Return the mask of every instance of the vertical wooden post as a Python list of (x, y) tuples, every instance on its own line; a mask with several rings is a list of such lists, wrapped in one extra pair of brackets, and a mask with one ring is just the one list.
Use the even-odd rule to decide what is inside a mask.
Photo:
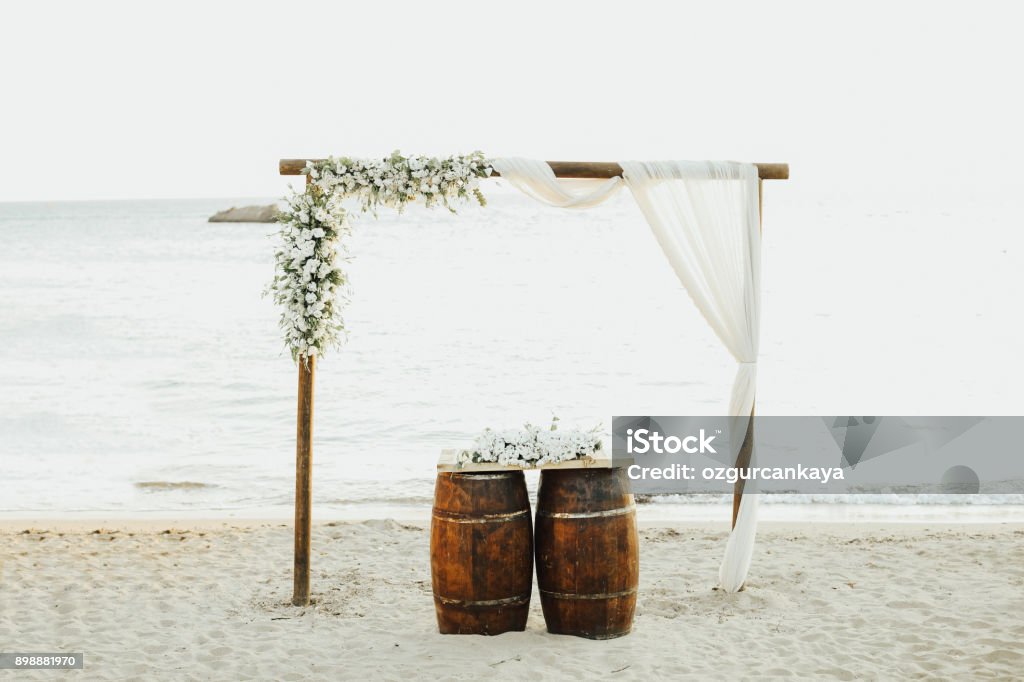
[(294, 543), (294, 576), (293, 605), (304, 606), (309, 603), (310, 584), (311, 528), (311, 490), (313, 403), (316, 356), (300, 359), (299, 365), (296, 443), (296, 487)]
[[(750, 418), (746, 429), (743, 443), (738, 453), (735, 466), (739, 468), (748, 468), (751, 462), (754, 434), (754, 408), (752, 407)], [(734, 493), (732, 513), (732, 527), (735, 528), (743, 493), (745, 480), (741, 478), (737, 480), (734, 486)]]
[[(313, 407), (316, 355), (298, 360), (298, 375), (296, 437), (296, 491), (295, 502), (293, 606), (305, 606), (309, 604), (310, 584), (311, 529), (311, 492), (312, 458)], [(311, 179), (307, 175), (307, 186)]]
[[(752, 404), (751, 414), (742, 444), (737, 457), (736, 467), (748, 467), (751, 460), (754, 435), (754, 424), (755, 408)], [(744, 479), (739, 479), (734, 485), (734, 493), (732, 513), (732, 528), (735, 528), (737, 520), (745, 483)], [(759, 177), (758, 184), (759, 218), (759, 230), (763, 229), (763, 181)]]

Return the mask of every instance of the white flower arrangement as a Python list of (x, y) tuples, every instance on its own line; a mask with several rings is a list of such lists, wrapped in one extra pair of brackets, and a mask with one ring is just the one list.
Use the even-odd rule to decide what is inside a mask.
[(275, 276), (267, 291), (282, 308), (280, 325), (295, 361), (323, 354), (327, 347), (339, 345), (345, 329), (341, 311), (349, 296), (349, 283), (341, 264), (348, 260), (344, 238), (351, 234), (351, 214), (342, 206), (345, 199), (355, 198), (363, 212), (375, 213), (379, 206), (393, 207), (401, 212), (406, 204), (421, 200), (429, 207), (440, 204), (455, 213), (455, 204), (473, 197), (482, 206), (487, 204), (478, 186), (480, 179), (490, 176), (493, 170), (481, 152), (444, 158), (404, 157), (397, 151), (383, 160), (332, 158), (316, 163), (308, 162), (303, 172), (310, 179), (304, 192), (292, 190), (286, 199), (287, 207), (281, 216), (280, 244), (275, 255)]
[(550, 429), (545, 430), (527, 423), (522, 429), (497, 431), (487, 428), (476, 439), (473, 449), (460, 451), (457, 460), (460, 466), (470, 463), (495, 463), (506, 466), (518, 466), (524, 468), (533, 468), (548, 464), (595, 456), (603, 447), (598, 426), (588, 431), (576, 430), (557, 431), (558, 418), (554, 416)]

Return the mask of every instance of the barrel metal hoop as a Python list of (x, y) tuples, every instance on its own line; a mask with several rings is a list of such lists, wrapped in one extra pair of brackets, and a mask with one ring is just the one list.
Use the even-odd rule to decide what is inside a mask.
[(508, 478), (513, 476), (517, 473), (522, 473), (517, 471), (507, 471), (509, 472), (491, 473), (455, 472), (448, 472), (452, 478), (462, 478), (472, 480), (492, 480)]
[(547, 590), (541, 588), (540, 591), (543, 595), (558, 599), (575, 600), (594, 600), (619, 598), (629, 596), (637, 593), (637, 586), (623, 591), (610, 593), (588, 594), (564, 593)]
[(585, 635), (589, 638), (595, 640), (606, 640), (619, 638), (626, 635), (630, 634), (631, 628), (622, 632), (613, 633), (601, 635)]
[(529, 603), (531, 595), (519, 596), (490, 600), (463, 600), (444, 597), (434, 593), (434, 598), (444, 604), (447, 605), (471, 608), (472, 607), (509, 606), (515, 606)]
[(433, 518), (440, 521), (455, 523), (465, 523), (472, 524), (505, 522), (515, 520), (522, 517), (529, 517), (530, 512), (529, 508), (515, 512), (505, 513), (476, 515), (462, 514), (438, 510), (434, 510), (433, 514)]
[(624, 507), (610, 510), (589, 512), (554, 512), (538, 509), (537, 514), (539, 516), (561, 519), (570, 519), (591, 518), (612, 517), (626, 515), (635, 512), (636, 507), (634, 503)]

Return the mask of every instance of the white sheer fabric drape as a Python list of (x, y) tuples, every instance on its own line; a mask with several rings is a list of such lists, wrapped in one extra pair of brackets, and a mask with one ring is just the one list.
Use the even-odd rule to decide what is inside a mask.
[[(629, 187), (675, 273), (706, 320), (739, 364), (728, 408), (732, 416), (749, 419), (754, 403), (760, 322), (760, 268), (759, 185), (757, 169), (753, 164), (705, 161), (621, 162), (624, 177), (592, 181), (581, 185), (588, 191), (572, 194), (544, 161), (508, 158), (491, 161), (504, 179), (534, 198), (550, 205), (568, 208), (593, 207), (614, 195), (623, 183)], [(719, 577), (723, 589), (732, 592), (741, 589), (749, 569), (756, 532), (757, 495), (744, 495), (736, 523), (728, 541)]]
[[(755, 165), (730, 162), (621, 162), (624, 178), (675, 272), (705, 319), (739, 364), (730, 399), (730, 416), (741, 418), (736, 433), (743, 434), (754, 405), (760, 322), (760, 301), (761, 237), (760, 233), (758, 173)], [(743, 495), (737, 522), (729, 538), (719, 575), (720, 583), (727, 592), (740, 590), (749, 570), (755, 538), (758, 494)], [(750, 482), (744, 492), (752, 492)]]
[(569, 191), (568, 184), (558, 180), (551, 168), (546, 162), (530, 159), (514, 158), (491, 159), (492, 165), (501, 175), (506, 180), (521, 191), (537, 200), (555, 207), (568, 208), (588, 208), (604, 202), (616, 194), (622, 187), (623, 179), (617, 176), (606, 180), (576, 181), (576, 187), (588, 190), (583, 193), (575, 194)]

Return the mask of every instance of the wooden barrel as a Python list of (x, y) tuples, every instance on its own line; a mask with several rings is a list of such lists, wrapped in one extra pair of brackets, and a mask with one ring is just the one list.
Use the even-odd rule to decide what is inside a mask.
[(530, 504), (522, 471), (470, 473), (440, 473), (437, 477), (431, 528), (431, 561), (434, 601), (441, 634), (477, 634), (494, 635), (509, 631), (525, 631), (532, 589), (532, 559), (533, 549)]
[(639, 543), (634, 500), (624, 468), (543, 470), (541, 474), (535, 528), (537, 578), (543, 611), (549, 632), (598, 639), (609, 639), (630, 633), (635, 610), (639, 573)]

